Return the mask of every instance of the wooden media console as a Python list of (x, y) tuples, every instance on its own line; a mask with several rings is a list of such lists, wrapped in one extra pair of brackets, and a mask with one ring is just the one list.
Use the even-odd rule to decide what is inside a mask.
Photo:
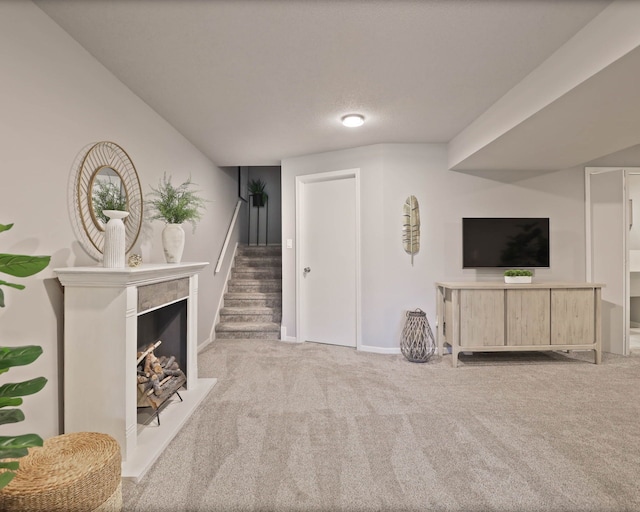
[(445, 343), (451, 345), (452, 365), (456, 368), (459, 352), (593, 350), (596, 365), (601, 361), (601, 284), (564, 282), (555, 282), (524, 284), (508, 284), (496, 282), (437, 282), (437, 332), (438, 353), (442, 355)]

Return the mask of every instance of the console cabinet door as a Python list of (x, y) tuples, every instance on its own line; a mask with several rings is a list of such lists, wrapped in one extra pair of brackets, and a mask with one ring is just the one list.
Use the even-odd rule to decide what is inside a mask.
[(551, 294), (551, 316), (552, 320), (551, 337), (551, 343), (564, 345), (571, 344), (587, 344), (594, 343), (595, 337), (595, 301), (593, 289), (552, 289)]
[(444, 301), (444, 321), (443, 330), (444, 340), (450, 344), (453, 344), (453, 314), (452, 293), (452, 289), (443, 289)]
[(539, 345), (549, 345), (550, 341), (551, 322), (550, 307), (550, 291), (546, 289), (535, 289), (517, 290), (509, 289), (506, 293), (506, 319), (507, 329), (506, 344), (510, 346)]
[(493, 346), (503, 346), (505, 338), (504, 319), (505, 304), (504, 299), (504, 290), (460, 290), (460, 345), (464, 347)]

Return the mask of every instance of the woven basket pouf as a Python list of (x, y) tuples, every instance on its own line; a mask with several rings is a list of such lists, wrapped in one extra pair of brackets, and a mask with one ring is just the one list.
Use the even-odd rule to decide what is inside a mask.
[(0, 490), (0, 510), (10, 512), (16, 511), (43, 512), (119, 512), (122, 508), (121, 463), (120, 447), (114, 438), (106, 434), (87, 432), (80, 432), (61, 435), (45, 440), (43, 446), (30, 449), (28, 455), (19, 459), (20, 465), (15, 477), (7, 486)]

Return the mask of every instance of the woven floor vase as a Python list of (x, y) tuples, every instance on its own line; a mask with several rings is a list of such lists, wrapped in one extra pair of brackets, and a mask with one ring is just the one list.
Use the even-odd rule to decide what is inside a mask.
[(61, 435), (45, 440), (43, 447), (30, 448), (28, 455), (19, 459), (20, 465), (15, 477), (7, 486), (0, 490), (0, 510), (8, 512), (26, 511), (33, 512), (118, 512), (122, 510), (121, 461), (120, 447), (114, 438), (106, 434), (86, 432)]
[(412, 362), (426, 362), (432, 357), (435, 352), (435, 341), (425, 313), (420, 308), (413, 311), (407, 311), (407, 318), (403, 329), (400, 347), (402, 353), (406, 359)]

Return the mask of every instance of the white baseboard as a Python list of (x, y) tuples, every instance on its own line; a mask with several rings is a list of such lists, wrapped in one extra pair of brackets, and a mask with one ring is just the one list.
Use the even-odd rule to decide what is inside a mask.
[(380, 354), (391, 355), (401, 354), (401, 351), (399, 347), (380, 347), (364, 345), (360, 345), (358, 348), (359, 351), (366, 352), (376, 353)]
[[(356, 349), (363, 352), (368, 352), (381, 354), (392, 355), (401, 354), (401, 351), (399, 347), (380, 347), (364, 345), (361, 345)], [(303, 343), (295, 337), (287, 336), (287, 330), (286, 326), (281, 326), (280, 333), (280, 340), (287, 342), (298, 342)]]
[(293, 337), (287, 336), (287, 331), (286, 327), (281, 325), (280, 332), (280, 339), (281, 341), (292, 342), (298, 342), (297, 337)]
[(202, 351), (213, 342), (213, 339), (210, 337), (199, 344), (198, 344), (197, 348), (197, 352), (200, 353)]

